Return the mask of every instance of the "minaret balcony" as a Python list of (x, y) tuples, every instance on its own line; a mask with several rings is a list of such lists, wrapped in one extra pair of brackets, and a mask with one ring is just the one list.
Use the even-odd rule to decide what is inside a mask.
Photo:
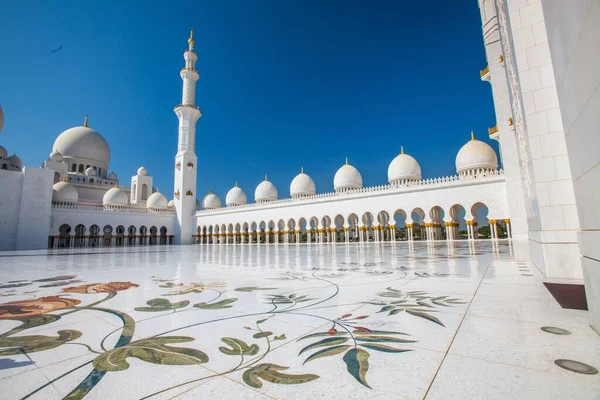
[(488, 128), (488, 132), (490, 139), (498, 140), (499, 134), (499, 132), (498, 125), (496, 125), (493, 127)]
[(486, 81), (491, 81), (490, 69), (489, 65), (486, 65), (486, 66), (484, 69), (480, 70), (480, 74), (481, 80)]
[(510, 129), (512, 130), (516, 129), (514, 127), (514, 122), (512, 117), (511, 116), (508, 120), (508, 124)]
[(193, 108), (197, 110), (201, 111), (200, 107), (196, 106), (192, 104), (179, 104), (174, 107), (174, 110), (184, 107)]

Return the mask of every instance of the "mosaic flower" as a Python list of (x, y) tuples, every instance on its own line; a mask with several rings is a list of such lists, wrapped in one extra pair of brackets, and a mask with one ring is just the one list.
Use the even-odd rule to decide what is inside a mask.
[(89, 294), (114, 292), (126, 290), (132, 287), (137, 287), (140, 285), (130, 282), (110, 282), (108, 283), (96, 283), (70, 287), (62, 289), (63, 292)]
[(217, 282), (209, 283), (202, 283), (192, 282), (188, 284), (184, 284), (182, 283), (176, 284), (172, 282), (168, 282), (158, 286), (162, 288), (167, 288), (171, 289), (166, 295), (180, 295), (192, 293), (201, 293), (207, 289), (215, 289), (224, 287), (228, 286), (226, 284)]
[(80, 300), (55, 296), (50, 296), (29, 300), (16, 301), (2, 304), (0, 304), (0, 319), (10, 319), (28, 317), (47, 313), (53, 311), (62, 309), (72, 307), (80, 303)]

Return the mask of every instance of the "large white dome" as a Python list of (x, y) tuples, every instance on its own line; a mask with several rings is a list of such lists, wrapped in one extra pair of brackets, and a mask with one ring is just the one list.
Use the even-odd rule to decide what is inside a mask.
[(211, 192), (207, 194), (204, 198), (202, 202), (202, 207), (205, 209), (211, 209), (220, 208), (222, 205), (221, 201), (217, 194), (215, 193), (211, 190)]
[(291, 197), (294, 197), (306, 195), (312, 195), (316, 194), (316, 186), (312, 178), (303, 172), (303, 168), (300, 174), (297, 175), (292, 181), (290, 185), (290, 191)]
[(459, 151), (456, 157), (456, 169), (458, 174), (464, 173), (468, 171), (487, 170), (497, 170), (498, 166), (497, 156), (494, 150), (487, 143), (471, 138)]
[(388, 182), (391, 184), (399, 183), (406, 181), (421, 180), (422, 178), (420, 165), (419, 164), (414, 157), (404, 153), (403, 148), (400, 154), (393, 159), (388, 168)]
[(146, 207), (149, 208), (166, 208), (168, 207), (168, 203), (167, 199), (162, 193), (158, 192), (153, 192), (148, 198), (146, 203)]
[(128, 205), (128, 198), (126, 193), (122, 189), (115, 187), (110, 189), (104, 194), (103, 199), (103, 205)]
[(78, 202), (78, 192), (76, 188), (71, 184), (67, 182), (59, 182), (53, 185), (53, 191), (52, 200), (55, 202), (64, 202), (73, 203)]
[(59, 152), (64, 157), (93, 160), (108, 165), (110, 160), (110, 149), (108, 144), (101, 134), (88, 127), (84, 126), (77, 126), (69, 129), (60, 134), (54, 142), (53, 149)]
[(268, 181), (267, 176), (265, 176), (265, 179), (256, 187), (255, 192), (255, 201), (258, 202), (273, 201), (278, 199), (278, 192), (276, 186), (272, 182)]
[(247, 196), (243, 190), (237, 184), (229, 191), (226, 196), (226, 206), (236, 206), (243, 205), (247, 204)]
[(339, 168), (334, 177), (334, 190), (337, 191), (349, 189), (359, 189), (363, 187), (363, 182), (362, 177), (359, 171), (353, 166), (349, 164), (346, 158), (346, 164)]

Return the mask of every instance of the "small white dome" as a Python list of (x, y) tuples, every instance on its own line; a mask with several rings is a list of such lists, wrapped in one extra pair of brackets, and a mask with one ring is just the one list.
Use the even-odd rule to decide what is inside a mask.
[(346, 158), (346, 164), (339, 168), (334, 177), (334, 190), (338, 191), (348, 189), (359, 189), (363, 187), (363, 182), (362, 177), (360, 173), (354, 166), (350, 165)]
[(108, 164), (110, 160), (110, 149), (108, 144), (101, 134), (86, 126), (77, 126), (69, 129), (60, 134), (54, 142), (53, 149), (61, 153), (63, 157), (69, 157), (81, 159), (95, 160), (104, 164)]
[(52, 200), (55, 202), (64, 202), (73, 203), (78, 202), (78, 192), (74, 185), (67, 182), (59, 182), (53, 185), (53, 191)]
[(116, 173), (115, 172), (111, 172), (108, 176), (108, 178), (106, 179), (116, 181), (118, 180), (118, 177)]
[(255, 202), (274, 201), (278, 199), (278, 193), (277, 189), (273, 183), (267, 180), (267, 176), (265, 174), (265, 179), (256, 187), (255, 192)]
[(103, 205), (128, 205), (128, 198), (126, 193), (122, 189), (115, 187), (110, 189), (104, 194), (103, 199)]
[(393, 159), (388, 168), (388, 182), (391, 184), (401, 181), (406, 181), (421, 180), (422, 178), (420, 165), (419, 164), (414, 157), (404, 153), (403, 148), (400, 154)]
[(243, 190), (237, 184), (229, 191), (226, 196), (226, 206), (236, 206), (243, 205), (247, 204), (247, 196)]
[(164, 208), (168, 207), (168, 203), (167, 199), (162, 193), (158, 192), (154, 192), (148, 197), (146, 205), (147, 208)]
[(292, 180), (290, 187), (290, 191), (291, 197), (295, 197), (305, 195), (312, 195), (316, 194), (316, 186), (312, 178), (303, 172), (303, 168), (300, 173)]
[(167, 205), (167, 207), (172, 208), (174, 208), (175, 204), (173, 199), (169, 201)]
[(140, 166), (137, 171), (137, 175), (146, 176), (148, 173), (147, 169), (143, 166)]
[(15, 154), (7, 158), (8, 161), (11, 166), (18, 168), (22, 168), (22, 160)]
[(455, 159), (456, 169), (458, 174), (472, 170), (476, 170), (480, 169), (485, 170), (497, 170), (498, 166), (497, 156), (493, 148), (486, 143), (472, 138), (459, 151)]
[(92, 167), (88, 167), (85, 171), (85, 175), (89, 177), (93, 177), (97, 176), (97, 171)]
[(211, 190), (211, 192), (207, 194), (204, 198), (202, 202), (202, 205), (204, 209), (211, 209), (220, 208), (222, 205), (221, 201), (217, 194), (215, 193)]
[(0, 145), (0, 158), (5, 158), (5, 160), (8, 156), (8, 153), (6, 148)]
[(49, 154), (49, 158), (51, 161), (58, 162), (62, 162), (63, 158), (62, 154), (56, 150), (54, 150)]

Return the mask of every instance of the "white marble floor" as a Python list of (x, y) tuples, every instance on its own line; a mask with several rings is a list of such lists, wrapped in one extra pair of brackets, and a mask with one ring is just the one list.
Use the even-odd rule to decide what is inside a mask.
[[(600, 399), (600, 375), (575, 373), (557, 366), (554, 360), (569, 359), (600, 368), (600, 336), (588, 326), (587, 312), (562, 309), (543, 286), (543, 275), (528, 262), (526, 247), (518, 243), (478, 241), (474, 244), (463, 242), (326, 245), (243, 245), (84, 249), (0, 253), (0, 398), (75, 399), (195, 399), (200, 397), (238, 399), (265, 398), (288, 399), (323, 398), (442, 399)], [(567, 329), (570, 335), (558, 335), (541, 331), (542, 325)]]

